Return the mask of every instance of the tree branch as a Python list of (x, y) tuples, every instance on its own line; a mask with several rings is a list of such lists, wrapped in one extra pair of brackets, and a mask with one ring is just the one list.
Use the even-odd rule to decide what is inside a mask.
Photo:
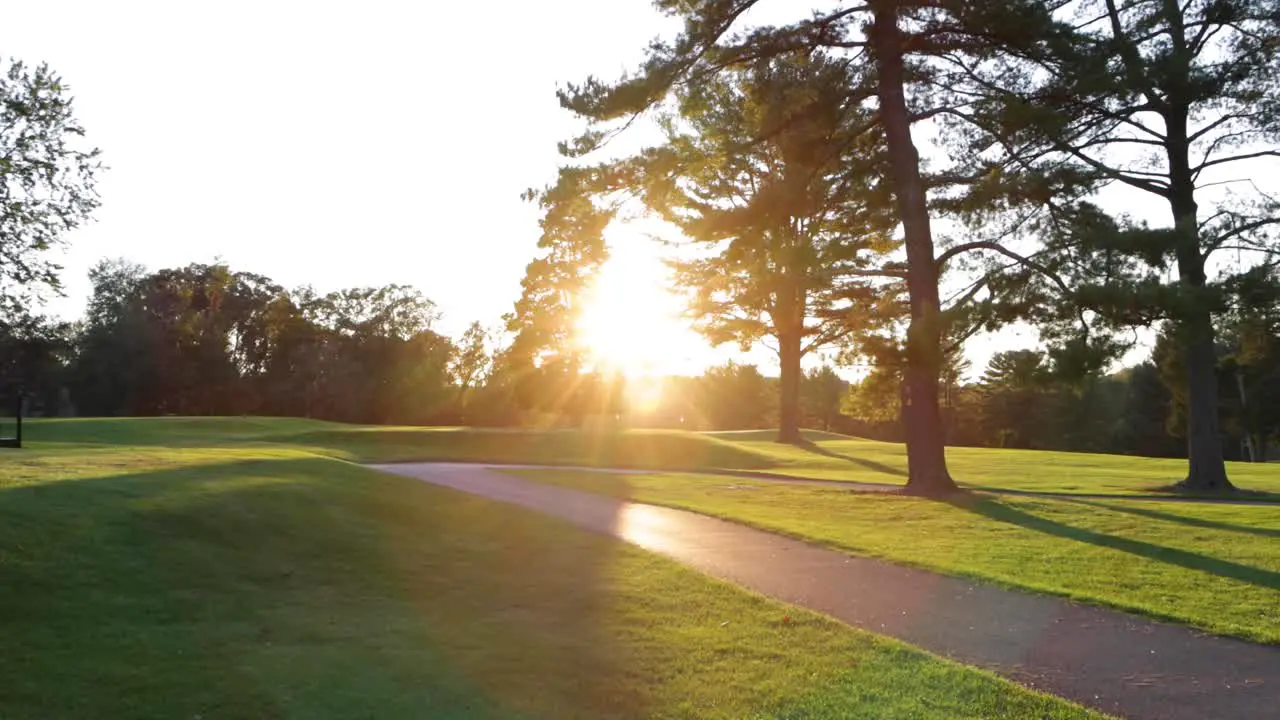
[(1233, 162), (1266, 157), (1280, 157), (1280, 150), (1266, 150), (1252, 153), (1247, 153), (1203, 162), (1191, 170), (1196, 174), (1207, 168), (1214, 166)]

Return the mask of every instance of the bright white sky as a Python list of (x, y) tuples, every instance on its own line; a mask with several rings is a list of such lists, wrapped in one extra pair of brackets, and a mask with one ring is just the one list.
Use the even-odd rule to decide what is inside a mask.
[[(519, 281), (537, 241), (537, 209), (518, 198), (523, 189), (552, 181), (560, 160), (554, 146), (581, 127), (555, 100), (556, 84), (597, 74), (610, 79), (637, 62), (647, 41), (671, 28), (644, 0), (498, 0), (478, 9), (463, 2), (236, 0), (205, 3), (80, 0), (7, 1), (0, 30), (0, 53), (33, 62), (48, 61), (72, 88), (79, 117), (110, 167), (100, 185), (103, 203), (95, 223), (73, 234), (65, 260), (68, 297), (49, 308), (62, 316), (79, 316), (87, 296), (86, 270), (102, 257), (127, 257), (154, 269), (221, 258), (235, 268), (264, 274), (288, 287), (310, 284), (321, 290), (395, 282), (415, 285), (441, 306), (444, 331), (455, 335), (474, 319), (494, 326), (519, 294)], [(648, 242), (625, 230), (614, 234), (617, 263), (606, 273), (607, 305), (624, 314), (614, 320), (642, 353), (636, 369), (691, 373), (734, 354), (731, 346), (713, 354), (700, 339), (666, 319), (678, 313), (679, 302), (657, 298), (663, 272)], [(978, 369), (996, 347), (1025, 346), (1031, 340), (1009, 337), (975, 346), (971, 354)], [(769, 373), (770, 353), (751, 356)]]

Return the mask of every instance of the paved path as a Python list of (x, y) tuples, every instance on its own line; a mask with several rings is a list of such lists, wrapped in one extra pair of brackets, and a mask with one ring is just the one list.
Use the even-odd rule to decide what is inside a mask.
[(478, 465), (415, 463), (373, 467), (540, 511), (595, 532), (611, 535), (777, 599), (816, 610), (855, 626), (901, 639), (935, 653), (996, 671), (1021, 683), (1123, 717), (1147, 720), (1248, 720), (1280, 717), (1280, 647), (1256, 645), (1051, 597), (1023, 593), (850, 555), (694, 513), (625, 501), (524, 480)]

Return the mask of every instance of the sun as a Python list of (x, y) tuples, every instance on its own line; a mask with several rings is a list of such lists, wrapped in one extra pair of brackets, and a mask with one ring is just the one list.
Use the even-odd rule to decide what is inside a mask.
[(667, 289), (662, 265), (657, 258), (632, 253), (615, 256), (603, 266), (585, 296), (582, 312), (576, 325), (578, 343), (586, 350), (592, 365), (607, 372), (620, 372), (632, 380), (668, 373), (687, 341), (690, 331), (680, 319), (680, 300)]

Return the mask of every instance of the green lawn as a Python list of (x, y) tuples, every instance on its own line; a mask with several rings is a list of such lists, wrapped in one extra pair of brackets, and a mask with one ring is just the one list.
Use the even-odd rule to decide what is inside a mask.
[[(953, 475), (961, 485), (974, 488), (1078, 494), (1149, 494), (1185, 477), (1186, 460), (1065, 452), (955, 447), (947, 449), (947, 459)], [(722, 441), (772, 458), (770, 470), (799, 477), (895, 484), (905, 484), (907, 465), (904, 445), (818, 432), (806, 432), (808, 443), (802, 447), (776, 444), (771, 430), (730, 433), (708, 433), (709, 438)], [(1280, 493), (1280, 464), (1232, 463), (1228, 463), (1228, 473), (1239, 488), (1267, 493)]]
[(46, 447), (88, 447), (124, 444), (170, 447), (200, 447), (215, 446), (292, 448), (358, 462), (387, 462), (423, 460), (573, 465), (665, 469), (702, 469), (713, 468), (766, 469), (775, 463), (769, 455), (703, 434), (661, 430), (615, 432), (364, 426), (285, 418), (130, 418), (126, 419), (48, 419), (28, 423), (28, 438)]
[(701, 576), (664, 559), (514, 507), (497, 504), (302, 450), (294, 435), (335, 430), (306, 421), (225, 420), (35, 422), (33, 448), (0, 454), (0, 716), (8, 720), (55, 718), (531, 718), (1086, 718), (1098, 715), (996, 678)]
[(1218, 633), (1280, 644), (1280, 504), (1235, 505), (1071, 498), (965, 497), (948, 502), (885, 494), (854, 493), (837, 487), (790, 486), (735, 478), (682, 474), (624, 476), (587, 471), (509, 471), (522, 477), (639, 501), (689, 509), (800, 537), (858, 554), (1069, 597), (1181, 622)]
[[(904, 446), (808, 430), (804, 447), (775, 444), (772, 431), (701, 433), (662, 430), (609, 432), (502, 430), (459, 428), (366, 427), (297, 419), (241, 418), (148, 418), (123, 420), (77, 419), (35, 421), (28, 425), (31, 440), (63, 447), (91, 447), (97, 444), (121, 444), (198, 447), (219, 446), (293, 448), (359, 462), (385, 462), (425, 460), (571, 465), (649, 469), (762, 471), (803, 478), (898, 484), (906, 482), (906, 460)], [(1180, 479), (1185, 473), (1185, 461), (1095, 454), (950, 447), (947, 455), (954, 475), (961, 484), (973, 488), (1084, 494), (1152, 494)], [(1280, 464), (1229, 463), (1229, 473), (1240, 488), (1280, 496)]]

